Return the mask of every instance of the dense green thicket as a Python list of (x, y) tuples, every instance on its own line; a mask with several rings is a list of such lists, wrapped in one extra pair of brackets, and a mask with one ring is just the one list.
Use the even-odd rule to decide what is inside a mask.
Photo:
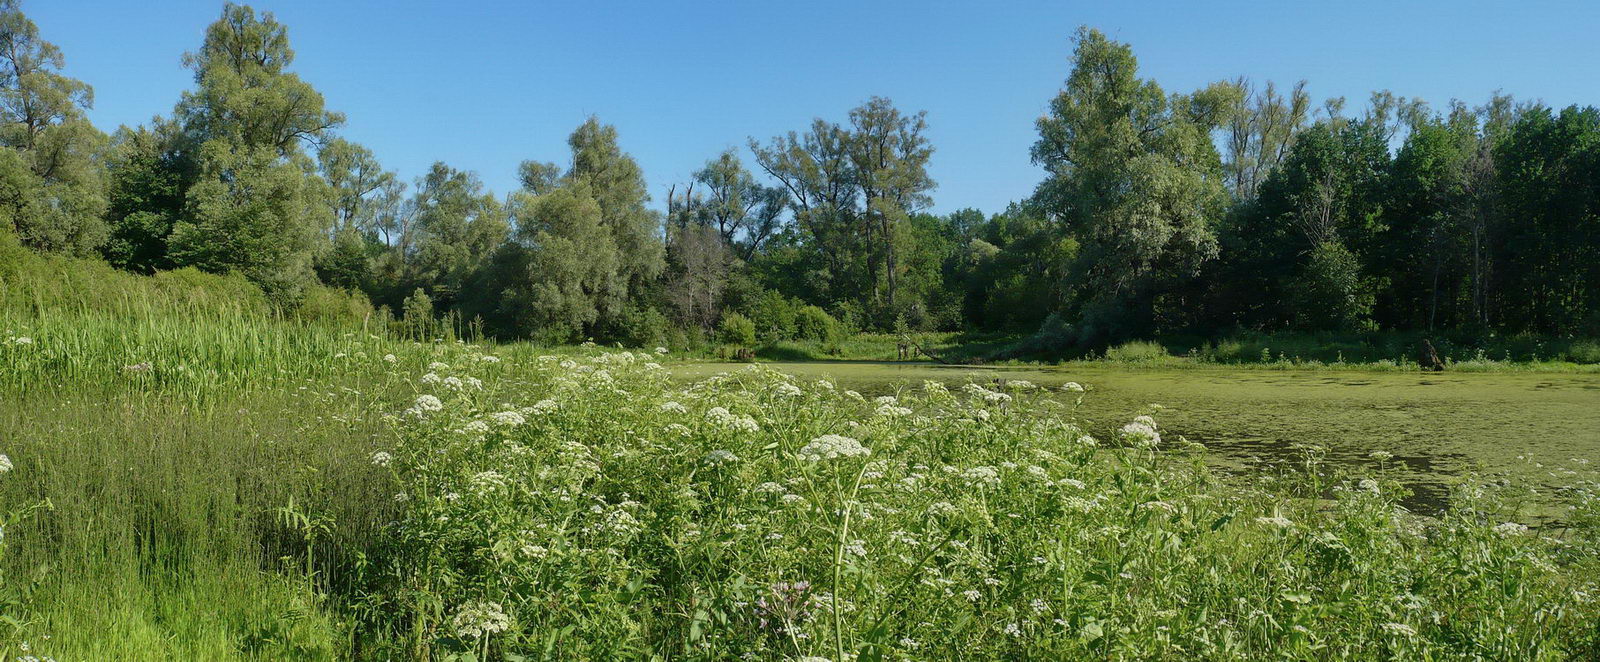
[[(85, 120), (93, 90), (63, 73), (65, 60), (10, 0), (0, 3), (0, 61), (0, 225), (40, 254), (98, 256), (127, 272), (154, 273), (186, 268), (247, 279), (277, 307), (332, 315), (348, 306), (317, 285), (361, 293), (416, 337), (471, 333), (563, 343), (588, 340), (695, 348), (730, 337), (741, 343), (834, 342), (850, 332), (928, 330), (1034, 334), (997, 357), (1086, 355), (1128, 340), (1258, 333), (1447, 334), (1484, 348), (1511, 334), (1560, 339), (1600, 336), (1600, 110), (1554, 109), (1496, 94), (1480, 108), (1454, 101), (1438, 109), (1382, 91), (1359, 114), (1346, 114), (1343, 98), (1314, 105), (1303, 81), (1288, 91), (1239, 79), (1176, 95), (1140, 75), (1131, 49), (1091, 29), (1080, 30), (1065, 84), (1039, 121), (1032, 156), (1046, 174), (1033, 195), (992, 216), (970, 209), (933, 216), (927, 119), (875, 96), (843, 117), (748, 145), (751, 166), (732, 148), (715, 156), (653, 208), (641, 167), (623, 150), (616, 129), (592, 117), (571, 133), (566, 164), (526, 160), (519, 190), (497, 197), (473, 174), (437, 162), (409, 188), (370, 151), (337, 135), (344, 118), (295, 72), (286, 28), (269, 15), (230, 2), (183, 61), (195, 79), (168, 116), (105, 136)], [(754, 339), (722, 333), (732, 312), (754, 324)]]

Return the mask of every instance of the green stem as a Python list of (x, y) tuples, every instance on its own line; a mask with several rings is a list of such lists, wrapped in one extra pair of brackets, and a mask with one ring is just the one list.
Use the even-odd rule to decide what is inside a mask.
[(844, 513), (835, 550), (833, 573), (832, 598), (831, 602), (835, 639), (835, 662), (845, 661), (843, 638), (842, 621), (840, 605), (842, 580), (842, 571), (844, 548), (847, 539), (854, 507), (854, 503), (866, 467), (864, 463), (854, 481), (850, 496), (844, 503)]

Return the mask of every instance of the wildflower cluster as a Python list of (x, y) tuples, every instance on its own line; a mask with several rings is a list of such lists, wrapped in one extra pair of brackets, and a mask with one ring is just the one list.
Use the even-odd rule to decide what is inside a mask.
[[(373, 465), (397, 479), (396, 518), (374, 594), (397, 608), (391, 630), (429, 632), (439, 654), (470, 649), (481, 659), (541, 656), (557, 631), (571, 659), (630, 659), (643, 649), (693, 659), (1012, 659), (1311, 658), (1335, 649), (1356, 657), (1581, 657), (1588, 649), (1569, 635), (1600, 615), (1599, 581), (1569, 584), (1585, 546), (1547, 550), (1533, 530), (1476, 512), (1425, 522), (1395, 509), (1400, 491), (1378, 477), (1350, 478), (1325, 505), (1285, 493), (1221, 487), (1187, 445), (1164, 444), (1157, 412), (1111, 428), (1105, 444), (1058, 412), (1051, 398), (1082, 398), (1084, 386), (1046, 388), (1017, 380), (950, 388), (936, 381), (892, 394), (865, 395), (824, 381), (802, 382), (757, 366), (691, 383), (672, 380), (646, 353), (590, 350), (586, 354), (489, 361), (462, 356), (419, 370), (415, 393), (390, 412), (401, 442), (371, 455)], [(1539, 614), (1546, 628), (1505, 628), (1497, 613)], [(1459, 549), (1471, 547), (1479, 561), (1441, 573)], [(1518, 583), (1489, 582), (1513, 569)], [(1600, 522), (1600, 497), (1590, 507)]]

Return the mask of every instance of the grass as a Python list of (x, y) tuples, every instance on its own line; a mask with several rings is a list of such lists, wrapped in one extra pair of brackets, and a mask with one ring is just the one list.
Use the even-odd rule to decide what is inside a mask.
[[(1474, 432), (1516, 439), (1566, 433), (1574, 457), (1592, 452), (1582, 411), (1586, 377), (1521, 374), (1425, 376), (1371, 372), (1332, 379), (1296, 369), (1309, 363), (1274, 359), (1275, 374), (1177, 356), (1152, 343), (1117, 347), (1108, 358), (1051, 369), (798, 364), (791, 369), (840, 371), (838, 384), (755, 368), (721, 376), (650, 353), (400, 340), (327, 291), (313, 307), (283, 314), (238, 281), (190, 272), (150, 278), (69, 270), (52, 280), (53, 259), (0, 257), (0, 505), (0, 658), (157, 660), (476, 659), (993, 659), (1339, 657), (1570, 659), (1596, 656), (1600, 503), (1588, 468), (1544, 467), (1546, 478), (1510, 474), (1456, 482), (1447, 510), (1416, 508), (1411, 445), (1475, 444)], [(1185, 434), (1229, 452), (1220, 435), (1289, 420), (1276, 463), (1223, 467)], [(1411, 418), (1373, 412), (1370, 429), (1398, 432), (1392, 455), (1349, 462), (1340, 422), (1393, 401)], [(896, 336), (762, 348), (761, 356), (795, 359), (897, 357)], [(940, 355), (969, 358), (1007, 340), (943, 334), (923, 338)], [(1528, 533), (1534, 502), (1559, 513), (1560, 527)], [(1457, 408), (1439, 420), (1417, 417), (1428, 399)], [(1319, 395), (1274, 411), (1286, 388)], [(1054, 389), (1069, 378), (1092, 383), (1089, 397)], [(1328, 379), (1369, 381), (1339, 399)]]
[[(178, 317), (157, 310), (130, 319), (86, 311), (5, 316), (0, 342), (0, 437), (15, 468), (0, 478), (0, 510), (8, 513), (0, 588), (0, 655), (90, 659), (722, 659), (753, 653), (760, 659), (900, 659), (1370, 657), (1565, 659), (1596, 654), (1596, 501), (1585, 473), (1565, 475), (1563, 532), (1550, 541), (1503, 523), (1524, 518), (1531, 484), (1464, 483), (1450, 509), (1426, 519), (1395, 510), (1408, 496), (1403, 457), (1351, 465), (1309, 447), (1241, 482), (1218, 472), (1206, 453), (1178, 438), (1188, 412), (1150, 410), (1147, 397), (1102, 375), (1088, 399), (1033, 389), (1023, 378), (1056, 385), (1064, 375), (1007, 371), (1009, 391), (960, 386), (970, 374), (929, 367), (937, 383), (915, 389), (866, 378), (894, 402), (855, 396), (847, 388), (759, 369), (685, 382), (647, 356), (576, 348), (417, 343), (240, 311)], [(1161, 441), (1125, 424), (1137, 413), (1153, 413)], [(812, 462), (804, 456), (829, 445), (846, 453)], [(1121, 411), (1095, 410), (1097, 398), (1113, 398)], [(409, 415), (424, 394), (440, 401)]]
[[(939, 332), (913, 334), (917, 342), (947, 363), (1007, 366), (1046, 365), (1078, 365), (1101, 362), (1140, 367), (1182, 367), (1229, 366), (1275, 370), (1298, 369), (1419, 372), (1417, 357), (1424, 337), (1430, 338), (1447, 370), (1479, 372), (1529, 371), (1542, 372), (1600, 372), (1600, 341), (1580, 338), (1549, 338), (1536, 336), (1478, 337), (1457, 333), (1423, 334), (1411, 332), (1383, 332), (1366, 334), (1298, 333), (1238, 333), (1214, 339), (1186, 336), (1124, 342), (1101, 351), (1072, 355), (1024, 355), (1017, 358), (994, 359), (1025, 339), (1014, 335)], [(753, 348), (756, 360), (778, 362), (898, 361), (934, 361), (913, 348), (908, 356), (901, 353), (902, 338), (896, 334), (858, 333), (835, 342), (793, 340), (767, 342)], [(732, 347), (680, 348), (699, 358), (728, 360), (736, 355)]]

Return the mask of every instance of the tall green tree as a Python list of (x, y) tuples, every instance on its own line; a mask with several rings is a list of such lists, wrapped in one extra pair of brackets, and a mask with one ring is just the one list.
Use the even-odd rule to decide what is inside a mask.
[(146, 274), (173, 267), (168, 248), (168, 239), (183, 210), (186, 184), (194, 178), (184, 170), (194, 164), (172, 149), (178, 128), (172, 123), (158, 120), (154, 127), (120, 128), (114, 136), (107, 163), (109, 186), (107, 218), (112, 233), (102, 252), (108, 261), (119, 268)]
[(1080, 245), (1070, 272), (1070, 318), (1078, 320), (1080, 343), (1093, 344), (1156, 332), (1156, 307), (1186, 309), (1186, 303), (1172, 300), (1218, 251), (1214, 230), (1227, 205), (1222, 164), (1211, 135), (1238, 104), (1239, 88), (1226, 82), (1191, 94), (1167, 96), (1155, 82), (1139, 78), (1132, 49), (1086, 27), (1078, 32), (1072, 71), (1063, 90), (1051, 101), (1049, 113), (1037, 121), (1039, 137), (1032, 150), (1033, 159), (1049, 173), (1033, 195), (1038, 206)]
[(661, 233), (661, 215), (645, 206), (649, 199), (640, 167), (618, 144), (616, 128), (591, 117), (570, 135), (571, 166), (563, 175), (555, 164), (531, 161), (522, 164), (520, 171), (524, 189), (512, 196), (512, 213), (516, 221), (515, 240), (501, 257), (495, 289), (504, 293), (501, 308), (521, 334), (564, 340), (626, 331), (625, 313), (650, 307), (644, 299), (666, 267)]
[(524, 334), (553, 341), (571, 341), (583, 338), (603, 317), (619, 315), (626, 301), (627, 282), (623, 253), (603, 218), (602, 208), (585, 181), (571, 181), (540, 195), (524, 191), (514, 196), (517, 221), (516, 240), (524, 255), (505, 290), (505, 299)]
[(697, 170), (680, 195), (675, 186), (668, 193), (668, 225), (680, 228), (696, 225), (711, 227), (726, 245), (734, 249), (744, 259), (748, 260), (781, 229), (782, 215), (789, 199), (782, 188), (764, 186), (745, 168), (736, 150), (730, 149), (709, 160)]
[(909, 218), (931, 204), (930, 193), (935, 185), (925, 169), (934, 150), (926, 136), (925, 113), (903, 114), (887, 99), (875, 97), (849, 112), (849, 124), (841, 125), (818, 119), (804, 136), (793, 132), (772, 139), (765, 147), (752, 139), (749, 144), (762, 170), (779, 182), (788, 195), (796, 228), (795, 247), (804, 261), (805, 279), (828, 300), (847, 303), (866, 312), (876, 326), (889, 329), (897, 315), (923, 302), (902, 300), (899, 284), (904, 272), (900, 257), (910, 236), (906, 227)]
[(641, 168), (633, 158), (620, 149), (616, 127), (599, 123), (598, 117), (590, 117), (571, 134), (567, 143), (571, 149), (572, 165), (565, 178), (572, 183), (584, 185), (600, 209), (602, 222), (610, 232), (619, 252), (619, 268), (629, 287), (637, 290), (661, 274), (664, 267), (664, 248), (659, 232), (661, 225), (658, 215), (646, 206), (650, 199)]
[(425, 176), (418, 179), (410, 206), (407, 227), (396, 248), (402, 252), (406, 264), (405, 289), (421, 287), (426, 290), (437, 308), (449, 310), (458, 307), (478, 276), (489, 266), (494, 252), (508, 237), (510, 231), (506, 209), (485, 188), (474, 173), (456, 170), (441, 162), (435, 162)]
[(269, 13), (258, 15), (251, 7), (227, 3), (220, 19), (209, 26), (201, 48), (184, 56), (184, 64), (194, 71), (196, 88), (184, 94), (174, 113), (186, 144), (178, 149), (194, 161), (194, 181), (186, 188), (184, 210), (168, 241), (174, 265), (193, 265), (210, 271), (243, 273), (276, 295), (290, 297), (313, 278), (311, 256), (335, 218), (328, 189), (304, 147), (319, 145), (329, 130), (342, 123), (343, 115), (325, 110), (322, 95), (288, 69), (294, 58), (284, 26)]
[(0, 222), (13, 228), (24, 244), (36, 249), (82, 255), (90, 254), (106, 240), (109, 230), (103, 218), (107, 204), (103, 158), (109, 139), (88, 121), (85, 113), (94, 103), (91, 86), (60, 73), (65, 61), (58, 47), (40, 38), (37, 26), (21, 12), (19, 0), (0, 0), (0, 144), (4, 149), (0, 161)]

